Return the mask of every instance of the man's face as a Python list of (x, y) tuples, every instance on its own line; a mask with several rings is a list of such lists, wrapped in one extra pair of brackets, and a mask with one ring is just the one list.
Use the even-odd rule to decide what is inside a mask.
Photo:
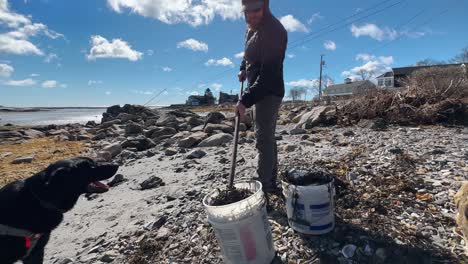
[(264, 12), (263, 8), (259, 8), (254, 10), (249, 11), (245, 11), (245, 13), (246, 21), (249, 26), (254, 29), (258, 28), (259, 25), (263, 17), (264, 13)]

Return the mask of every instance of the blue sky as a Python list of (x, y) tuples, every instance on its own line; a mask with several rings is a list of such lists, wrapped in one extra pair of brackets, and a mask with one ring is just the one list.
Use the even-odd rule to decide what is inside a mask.
[[(163, 91), (151, 104), (162, 105), (184, 102), (187, 95), (201, 93), (208, 87), (215, 91), (237, 92), (239, 84), (236, 80), (240, 58), (236, 57), (243, 50), (245, 23), (240, 8), (240, 0), (82, 0), (78, 1), (52, 0), (0, 0), (0, 105), (15, 106), (104, 106), (127, 103), (142, 104)], [(310, 88), (309, 98), (314, 93), (319, 70), (320, 54), (324, 54), (326, 62), (324, 73), (339, 84), (348, 76), (356, 78), (356, 73), (361, 69), (372, 70), (376, 75), (392, 67), (406, 66), (427, 58), (449, 60), (468, 44), (468, 29), (465, 25), (468, 1), (456, 0), (441, 1), (433, 0), (377, 0), (351, 1), (271, 0), (271, 9), (287, 28), (289, 37), (288, 56), (285, 61), (285, 80), (288, 89), (297, 85)]]

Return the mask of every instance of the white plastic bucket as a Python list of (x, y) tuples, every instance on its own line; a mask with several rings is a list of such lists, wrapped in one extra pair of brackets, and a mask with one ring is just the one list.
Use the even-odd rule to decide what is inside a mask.
[(327, 233), (333, 230), (335, 226), (335, 222), (334, 209), (335, 205), (334, 201), (335, 195), (335, 191), (333, 178), (331, 178), (329, 183), (321, 185), (301, 186), (295, 185), (282, 181), (283, 193), (286, 199), (286, 206), (289, 225), (298, 232), (306, 234), (319, 235)]
[(203, 203), (206, 209), (208, 217), (208, 221), (213, 227), (222, 252), (224, 263), (231, 264), (262, 264), (271, 263), (275, 255), (275, 251), (272, 238), (271, 228), (267, 218), (266, 205), (261, 183), (257, 181), (248, 181), (235, 184), (236, 188), (251, 190), (254, 194), (248, 198), (232, 204), (221, 206), (210, 206), (211, 200), (218, 195), (218, 190), (209, 194), (203, 199)]

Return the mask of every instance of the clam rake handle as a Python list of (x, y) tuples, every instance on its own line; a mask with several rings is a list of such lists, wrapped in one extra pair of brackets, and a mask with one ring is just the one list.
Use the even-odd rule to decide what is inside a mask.
[[(236, 168), (237, 155), (238, 141), (239, 136), (240, 116), (239, 114), (236, 110), (235, 124), (234, 139), (233, 150), (231, 160), (231, 164), (230, 179), (228, 187), (228, 189), (232, 189), (234, 186), (234, 179)], [(243, 93), (244, 83), (245, 82), (241, 82), (240, 89), (239, 98), (239, 102)]]

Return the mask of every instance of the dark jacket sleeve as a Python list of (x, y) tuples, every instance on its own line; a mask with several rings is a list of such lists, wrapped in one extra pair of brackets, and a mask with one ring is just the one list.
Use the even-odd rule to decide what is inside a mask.
[(256, 80), (254, 81), (243, 95), (241, 101), (247, 109), (265, 97), (266, 95), (271, 94), (270, 89), (279, 83), (283, 81), (282, 74), (282, 70), (285, 53), (287, 42), (287, 36), (281, 32), (269, 29), (264, 31), (261, 37), (262, 56), (260, 68), (260, 71)]

